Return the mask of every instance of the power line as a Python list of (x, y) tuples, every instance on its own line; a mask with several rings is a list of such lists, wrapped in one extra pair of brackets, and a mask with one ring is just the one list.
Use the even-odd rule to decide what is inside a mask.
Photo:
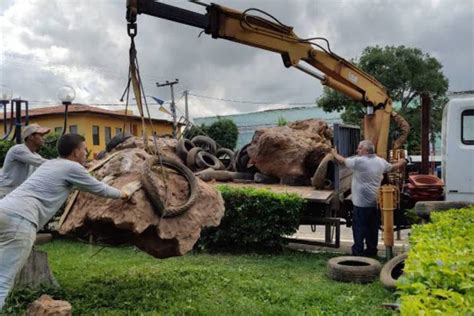
[(250, 101), (236, 100), (220, 98), (213, 97), (201, 95), (193, 94), (194, 93), (189, 93), (189, 95), (195, 96), (195, 97), (214, 100), (221, 101), (231, 102), (236, 103), (257, 104), (268, 104), (266, 105), (274, 104), (295, 105), (313, 105), (316, 103), (314, 102), (298, 102), (284, 103), (268, 101)]

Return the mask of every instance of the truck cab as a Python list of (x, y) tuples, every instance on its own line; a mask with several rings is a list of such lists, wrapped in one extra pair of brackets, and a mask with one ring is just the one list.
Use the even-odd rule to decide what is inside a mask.
[(446, 201), (459, 201), (474, 202), (474, 90), (469, 93), (465, 93), (452, 95), (443, 112), (442, 127), (442, 173), (445, 184), (445, 197)]

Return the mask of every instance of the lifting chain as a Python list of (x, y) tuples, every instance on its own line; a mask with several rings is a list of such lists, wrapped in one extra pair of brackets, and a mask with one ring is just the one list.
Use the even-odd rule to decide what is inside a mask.
[[(137, 34), (137, 23), (128, 23), (127, 28), (127, 33), (131, 40), (129, 52), (129, 71), (128, 82), (122, 97), (127, 95), (126, 101), (126, 113), (129, 103), (129, 98), (130, 86), (132, 87), (135, 97), (142, 124), (142, 131), (145, 150), (152, 155), (156, 155), (159, 159), (160, 173), (165, 189), (165, 196), (164, 205), (166, 205), (166, 200), (168, 195), (167, 177), (165, 169), (162, 162), (162, 156), (159, 149), (154, 130), (153, 124), (147, 103), (144, 90), (141, 79), (140, 74), (137, 56), (137, 51), (135, 45), (134, 39)], [(145, 108), (147, 112), (154, 145), (152, 149), (148, 145), (148, 138), (145, 119), (145, 113), (143, 103), (145, 104)], [(127, 113), (125, 114), (127, 118)]]

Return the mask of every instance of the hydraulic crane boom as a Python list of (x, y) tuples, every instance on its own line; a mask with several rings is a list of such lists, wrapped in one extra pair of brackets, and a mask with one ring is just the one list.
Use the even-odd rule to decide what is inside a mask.
[[(127, 0), (127, 19), (129, 23), (129, 28), (136, 30), (136, 18), (138, 14), (145, 14), (200, 28), (215, 38), (221, 38), (278, 53), (282, 56), (285, 67), (294, 67), (320, 80), (322, 84), (332, 88), (363, 104), (367, 107), (367, 114), (364, 119), (364, 136), (376, 145), (377, 154), (382, 157), (387, 158), (388, 137), (390, 118), (393, 117), (401, 130), (400, 136), (394, 143), (394, 148), (398, 149), (405, 142), (409, 131), (409, 127), (405, 120), (392, 111), (392, 102), (384, 86), (374, 78), (348, 61), (332, 52), (329, 47), (325, 48), (313, 41), (318, 40), (326, 40), (322, 38), (302, 39), (295, 34), (292, 27), (283, 24), (274, 18), (258, 9), (251, 9), (241, 12), (215, 4), (206, 5), (207, 14), (202, 14), (150, 0)], [(268, 15), (272, 20), (249, 14), (249, 12), (257, 12)], [(311, 69), (306, 65), (311, 66), (320, 72)]]

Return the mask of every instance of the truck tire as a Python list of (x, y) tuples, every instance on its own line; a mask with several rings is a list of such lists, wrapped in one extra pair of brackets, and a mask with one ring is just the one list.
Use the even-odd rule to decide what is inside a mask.
[[(156, 211), (160, 216), (165, 218), (174, 217), (180, 215), (189, 209), (195, 202), (198, 191), (198, 186), (197, 181), (193, 173), (186, 166), (179, 162), (166, 157), (155, 157), (148, 158), (143, 165), (142, 171), (141, 173), (142, 183), (151, 203)], [(188, 199), (184, 204), (177, 206), (165, 206), (163, 203), (157, 190), (158, 186), (155, 182), (152, 176), (153, 172), (151, 168), (155, 165), (161, 165), (170, 169), (172, 169), (184, 177), (189, 182), (189, 195)]]
[(217, 145), (215, 141), (211, 138), (207, 136), (199, 135), (194, 137), (193, 137), (191, 141), (196, 147), (200, 147), (204, 149), (206, 151), (212, 154), (214, 154), (217, 148)]
[(360, 283), (368, 283), (374, 281), (379, 275), (381, 268), (380, 262), (374, 259), (364, 257), (352, 256), (343, 256), (330, 259), (327, 264), (327, 273), (328, 277), (336, 281)]
[(405, 262), (408, 256), (408, 253), (403, 253), (397, 256), (396, 256), (387, 262), (383, 267), (380, 273), (380, 280), (387, 289), (394, 290), (396, 289), (396, 282), (403, 273)]
[(183, 160), (181, 161), (186, 161), (187, 157), (188, 154), (191, 149), (195, 147), (195, 146), (189, 139), (183, 138), (177, 143), (176, 150), (178, 156)]

